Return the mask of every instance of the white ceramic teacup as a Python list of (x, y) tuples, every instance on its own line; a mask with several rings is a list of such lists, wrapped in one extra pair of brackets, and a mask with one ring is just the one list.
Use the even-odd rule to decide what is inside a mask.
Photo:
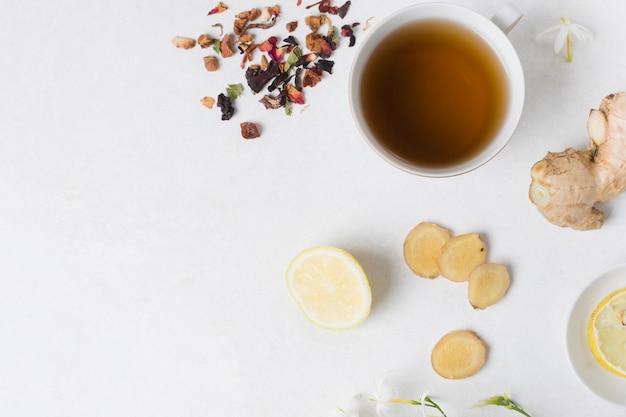
[[(363, 138), (380, 157), (394, 166), (407, 172), (428, 177), (448, 177), (468, 172), (481, 166), (493, 158), (510, 140), (519, 122), (524, 104), (525, 88), (524, 74), (518, 56), (506, 34), (518, 22), (522, 15), (514, 6), (506, 5), (491, 19), (464, 7), (445, 3), (424, 3), (410, 6), (391, 15), (375, 26), (361, 44), (354, 60), (350, 74), (349, 93), (350, 104), (354, 120)], [(490, 139), (487, 145), (475, 155), (464, 161), (448, 166), (435, 167), (418, 165), (400, 157), (380, 142), (368, 124), (361, 103), (361, 84), (364, 68), (375, 49), (385, 46), (385, 41), (394, 30), (406, 24), (416, 24), (433, 19), (449, 21), (468, 29), (479, 36), (488, 46), (500, 62), (506, 79), (505, 83), (508, 93), (505, 113), (496, 134)]]

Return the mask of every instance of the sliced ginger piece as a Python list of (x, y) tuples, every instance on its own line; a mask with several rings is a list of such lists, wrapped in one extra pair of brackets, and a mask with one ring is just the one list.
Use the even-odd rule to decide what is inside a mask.
[(412, 272), (421, 277), (428, 278), (434, 278), (440, 275), (439, 267), (437, 259), (443, 245), (451, 239), (451, 233), (447, 230), (435, 224), (427, 222), (421, 222), (408, 233), (403, 246), (405, 261)]
[(485, 263), (475, 268), (470, 275), (468, 286), (468, 298), (471, 305), (476, 309), (482, 310), (496, 303), (502, 299), (506, 293), (510, 285), (510, 278), (507, 268), (503, 265), (495, 263)]
[(466, 378), (473, 375), (480, 370), (486, 361), (487, 351), (487, 347), (474, 331), (466, 330), (455, 330), (444, 335), (437, 343), (431, 353), (431, 364), (435, 372), (444, 378), (452, 380)]
[(486, 247), (484, 242), (478, 233), (470, 233), (452, 237), (448, 242), (444, 244), (438, 257), (438, 265), (442, 276), (454, 282), (461, 282), (469, 280), (471, 272), (477, 267), (485, 262), (487, 255)]

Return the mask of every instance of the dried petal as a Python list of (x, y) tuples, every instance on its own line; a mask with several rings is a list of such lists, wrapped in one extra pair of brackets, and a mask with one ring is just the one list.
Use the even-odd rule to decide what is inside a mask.
[(269, 63), (266, 56), (264, 55), (262, 55), (261, 57), (260, 68), (264, 70), (268, 68)]
[(219, 65), (218, 62), (218, 58), (215, 56), (205, 56), (203, 59), (205, 68), (207, 71), (212, 72), (217, 71)]
[(314, 67), (310, 69), (306, 69), (303, 78), (302, 83), (303, 81), (303, 87), (313, 87), (317, 85), (321, 81), (322, 75), (322, 70), (317, 67)]
[(305, 17), (305, 24), (309, 27), (311, 31), (316, 32), (324, 25), (331, 26), (331, 22), (327, 16), (322, 14), (322, 15), (313, 16), (309, 16)]
[(240, 124), (241, 130), (241, 134), (244, 139), (254, 139), (260, 137), (260, 131), (258, 127), (255, 123), (249, 122), (245, 122)]
[(207, 96), (206, 96), (201, 99), (202, 106), (203, 105), (209, 109), (212, 109), (215, 103), (215, 99), (211, 97)]
[(351, 4), (351, 1), (347, 0), (342, 6), (338, 8), (337, 13), (338, 16), (343, 19), (346, 15)]
[(172, 39), (172, 43), (176, 48), (185, 49), (190, 49), (196, 46), (196, 40), (192, 38), (177, 36)]
[(289, 33), (293, 32), (297, 29), (298, 25), (298, 21), (291, 21), (293, 22), (289, 22), (286, 24), (286, 28)]
[(275, 48), (278, 41), (278, 37), (273, 36), (262, 42), (259, 46), (259, 50), (263, 52), (268, 52)]
[(268, 68), (264, 70), (260, 68), (253, 68), (249, 67), (246, 71), (246, 78), (248, 85), (254, 93), (258, 93), (264, 88), (266, 84), (270, 82), (274, 78), (280, 74), (280, 70), (278, 64), (274, 61), (270, 61)]
[(329, 60), (323, 59), (321, 59), (316, 62), (315, 61), (315, 66), (319, 68), (324, 71), (329, 72), (327, 73), (332, 74), (332, 70), (334, 65), (334, 62)]
[(200, 35), (197, 42), (200, 47), (204, 49), (209, 47), (213, 45), (213, 43), (214, 39), (208, 37), (207, 35), (203, 34), (201, 35)]
[(234, 114), (235, 110), (232, 104), (232, 100), (228, 97), (222, 93), (218, 94), (217, 105), (221, 110), (222, 114), (221, 119), (224, 120), (230, 120)]
[(276, 109), (284, 106), (284, 100), (282, 95), (277, 96), (265, 95), (259, 102), (264, 105), (265, 109)]
[(334, 48), (332, 43), (329, 42), (328, 38), (321, 35), (315, 32), (313, 32), (306, 35), (306, 47), (311, 51), (317, 53), (320, 57), (325, 58), (330, 57)]
[(244, 33), (238, 37), (238, 41), (241, 43), (246, 43), (244, 44), (252, 43), (254, 39), (253, 35), (248, 33)]
[(296, 88), (296, 87), (291, 84), (287, 84), (285, 87), (285, 90), (287, 94), (288, 101), (295, 104), (304, 104), (304, 97), (302, 92), (297, 89)]
[(247, 20), (241, 19), (235, 19), (233, 27), (233, 31), (235, 35), (240, 35), (244, 33), (245, 33), (245, 29), (247, 24)]
[(225, 34), (220, 43), (220, 53), (223, 58), (227, 58), (232, 56), (234, 55), (234, 51), (232, 49), (230, 39), (230, 34)]
[(237, 19), (248, 20), (246, 21), (254, 20), (259, 17), (261, 13), (258, 9), (254, 8), (246, 11), (241, 12), (235, 15), (235, 18)]
[(351, 25), (345, 25), (341, 27), (341, 35), (344, 37), (348, 37), (350, 41), (349, 42), (349, 47), (351, 47), (355, 45), (356, 39), (353, 28), (359, 25), (357, 24), (359, 23), (355, 23)]
[(208, 15), (212, 15), (214, 14), (221, 13), (228, 9), (228, 5), (227, 7), (223, 2), (220, 2), (219, 4), (209, 11)]

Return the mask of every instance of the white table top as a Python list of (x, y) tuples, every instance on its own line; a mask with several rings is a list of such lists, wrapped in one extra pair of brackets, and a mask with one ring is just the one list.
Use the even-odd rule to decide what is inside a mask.
[[(202, 67), (203, 50), (180, 51), (169, 43), (174, 35), (195, 37), (219, 21), (230, 27), (233, 12), (267, 4), (229, 1), (230, 11), (208, 19), (209, 1), (9, 1), (3, 3), (0, 24), (3, 61), (0, 82), (0, 280), (0, 413), (4, 416), (333, 416), (348, 408), (353, 395), (372, 396), (372, 382), (390, 369), (400, 396), (417, 399), (427, 390), (450, 416), (498, 416), (513, 412), (495, 408), (468, 409), (476, 401), (506, 392), (534, 416), (561, 415), (623, 416), (626, 410), (595, 397), (577, 380), (567, 361), (563, 337), (571, 305), (590, 281), (604, 269), (625, 261), (626, 195), (604, 204), (609, 219), (599, 231), (580, 232), (558, 228), (543, 219), (527, 198), (530, 167), (548, 151), (587, 147), (586, 116), (605, 95), (626, 89), (626, 55), (623, 50), (625, 1), (517, 1), (525, 16), (509, 36), (518, 51), (527, 77), (526, 108), (514, 137), (501, 154), (479, 170), (451, 179), (426, 179), (403, 173), (380, 160), (358, 136), (347, 103), (347, 76), (356, 49), (342, 43), (334, 56), (335, 72), (307, 94), (308, 108), (296, 107), (292, 116), (264, 109), (248, 91), (238, 101), (234, 120), (220, 122), (218, 109), (207, 110), (198, 101), (205, 95), (217, 95), (230, 83), (245, 82), (236, 57), (211, 75)], [(289, 260), (303, 248), (330, 244), (353, 252), (370, 278), (374, 299), (370, 316), (360, 327), (343, 333), (318, 329), (305, 320), (287, 293), (283, 276)], [(408, 230), (422, 220), (439, 223), (457, 234), (478, 231), (486, 238), (490, 260), (509, 265), (513, 283), (504, 301), (484, 311), (474, 311), (465, 299), (465, 285), (414, 277), (402, 260), (402, 243)], [(460, 381), (443, 380), (430, 369), (429, 351), (441, 335), (459, 327), (477, 331), (491, 348), (486, 365), (476, 376)], [(585, 47), (575, 44), (572, 63), (554, 57), (549, 42), (536, 42), (536, 35), (565, 16), (592, 29), (597, 38)], [(376, 2), (354, 1), (346, 21), (376, 21), (413, 1)], [(314, 12), (287, 0), (276, 28)], [(263, 130), (261, 138), (248, 142), (239, 136), (239, 122), (258, 121)], [(502, 2), (479, 0), (462, 3), (491, 16)], [(357, 46), (369, 33), (357, 30)]]

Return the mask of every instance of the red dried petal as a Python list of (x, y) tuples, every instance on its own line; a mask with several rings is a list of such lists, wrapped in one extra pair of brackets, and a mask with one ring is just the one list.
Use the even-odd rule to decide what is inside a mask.
[(228, 9), (228, 5), (227, 7), (223, 2), (220, 2), (219, 4), (209, 11), (208, 15), (212, 15), (214, 14), (221, 13)]
[(313, 87), (317, 85), (321, 80), (322, 71), (319, 68), (315, 67), (314, 68), (306, 70), (303, 77), (302, 83), (303, 87)]
[(304, 97), (302, 92), (296, 89), (296, 87), (291, 84), (287, 84), (286, 86), (286, 90), (288, 101), (295, 104), (304, 104)]

